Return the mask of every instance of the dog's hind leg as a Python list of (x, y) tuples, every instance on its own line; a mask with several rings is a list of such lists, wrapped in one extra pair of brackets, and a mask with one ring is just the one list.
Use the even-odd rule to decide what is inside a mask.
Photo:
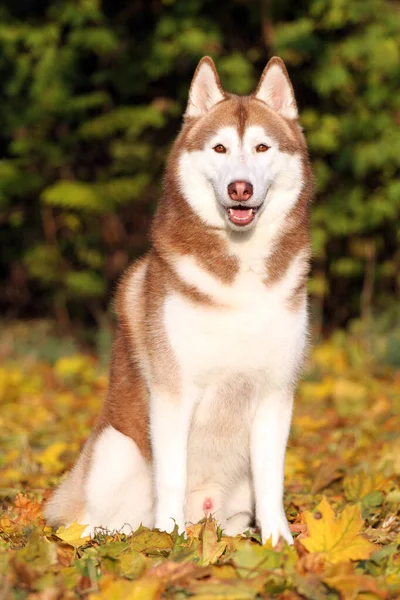
[(227, 494), (222, 516), (221, 517), (221, 525), (226, 535), (234, 536), (242, 533), (251, 526), (254, 516), (254, 496), (250, 480), (246, 478), (235, 487), (231, 494)]
[(46, 507), (45, 514), (50, 524), (57, 525), (70, 523), (74, 521), (87, 525), (84, 535), (92, 534), (96, 528), (103, 528), (112, 531), (121, 531), (128, 533), (138, 528), (140, 523), (151, 528), (153, 524), (153, 498), (151, 468), (134, 441), (111, 426), (107, 426), (82, 454), (75, 467), (62, 483)]
[(82, 518), (82, 523), (88, 524), (87, 533), (92, 533), (96, 527), (101, 527), (110, 531), (121, 531), (128, 533), (138, 528), (141, 523), (148, 527), (152, 527), (154, 518), (153, 511), (153, 497), (151, 467), (145, 459), (134, 441), (111, 426), (107, 426), (102, 432), (94, 444), (90, 470), (84, 487), (85, 499), (85, 512)]

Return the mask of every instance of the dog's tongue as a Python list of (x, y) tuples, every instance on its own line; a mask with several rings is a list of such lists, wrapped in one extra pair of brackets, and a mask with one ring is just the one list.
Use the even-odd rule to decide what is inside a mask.
[(252, 221), (254, 217), (254, 213), (251, 208), (247, 209), (241, 209), (229, 208), (228, 215), (231, 222), (237, 225), (247, 225)]

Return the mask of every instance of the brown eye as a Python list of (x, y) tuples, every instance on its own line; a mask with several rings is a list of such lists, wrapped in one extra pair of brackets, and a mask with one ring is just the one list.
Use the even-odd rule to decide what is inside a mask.
[(213, 148), (215, 152), (220, 153), (226, 153), (227, 150), (226, 149), (222, 144), (218, 144)]
[(263, 144), (260, 144), (256, 146), (256, 152), (265, 152), (270, 148), (267, 145)]

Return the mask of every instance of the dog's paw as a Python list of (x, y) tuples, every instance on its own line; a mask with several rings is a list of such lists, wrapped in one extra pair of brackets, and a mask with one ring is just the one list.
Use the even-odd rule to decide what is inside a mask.
[(270, 511), (266, 517), (259, 519), (263, 544), (271, 538), (272, 544), (275, 548), (281, 538), (285, 540), (289, 546), (293, 544), (293, 539), (283, 508), (278, 511)]
[(156, 519), (155, 524), (155, 528), (168, 533), (172, 533), (176, 525), (178, 526), (178, 533), (181, 534), (186, 532), (184, 516), (174, 518), (172, 517), (168, 517), (160, 515)]

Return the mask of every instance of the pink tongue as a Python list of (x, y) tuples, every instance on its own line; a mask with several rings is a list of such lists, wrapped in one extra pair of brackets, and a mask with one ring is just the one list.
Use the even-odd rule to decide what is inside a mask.
[(230, 208), (228, 212), (229, 218), (234, 224), (239, 225), (245, 225), (251, 222), (254, 218), (254, 214), (252, 209), (238, 209)]

